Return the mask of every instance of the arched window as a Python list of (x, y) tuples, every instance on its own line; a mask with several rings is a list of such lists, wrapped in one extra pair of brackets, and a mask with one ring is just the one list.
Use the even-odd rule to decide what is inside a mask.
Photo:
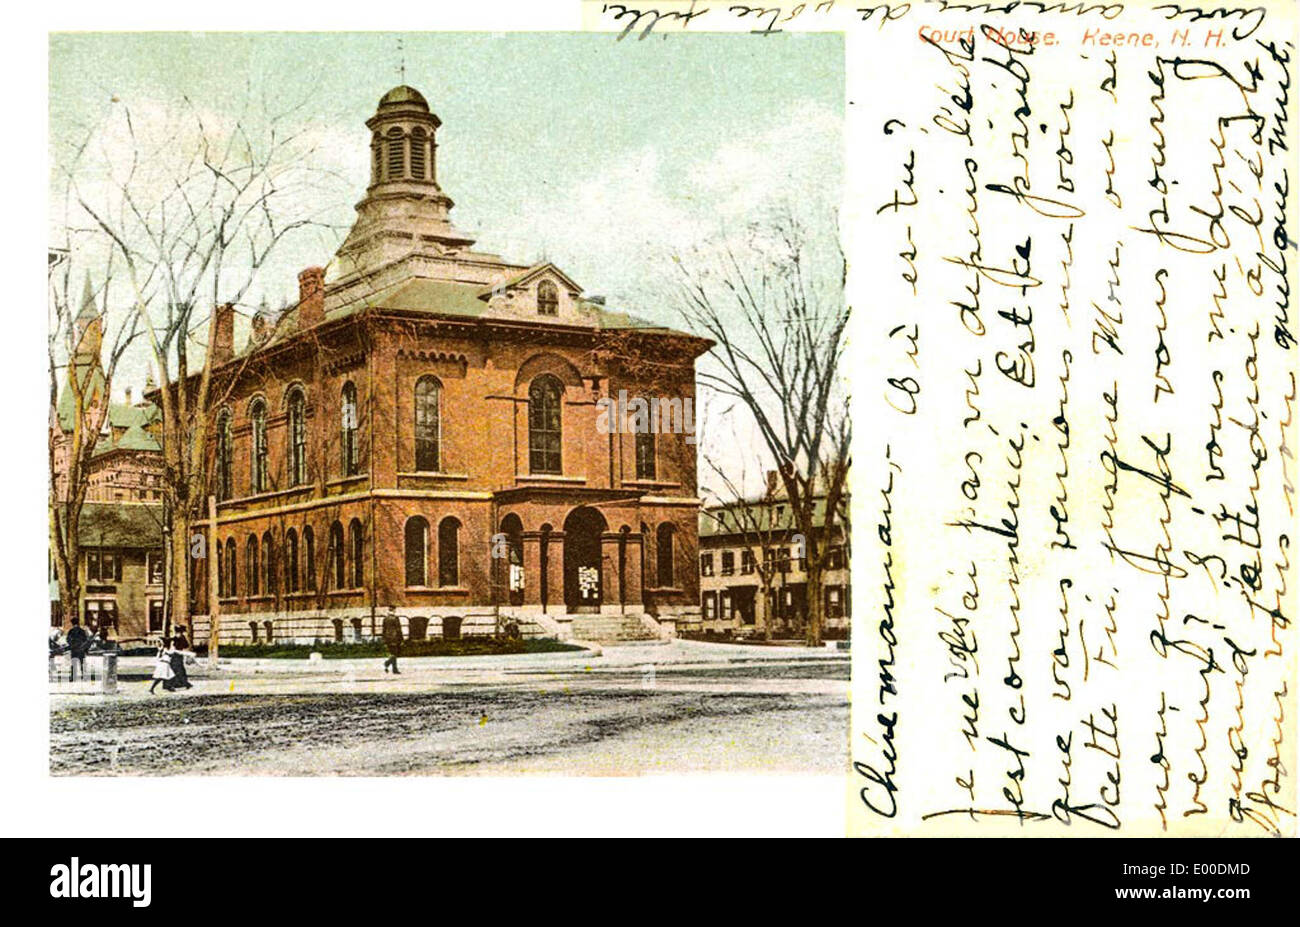
[(341, 427), (342, 470), (344, 476), (354, 476), (358, 471), (357, 435), (358, 425), (358, 411), (356, 386), (349, 380), (342, 388)]
[(225, 597), (227, 594), (226, 589), (227, 577), (225, 561), (225, 543), (219, 541), (216, 546), (218, 574), (218, 597)]
[(538, 285), (537, 291), (538, 309), (540, 315), (551, 316), (556, 316), (558, 312), (558, 294), (555, 284), (548, 280), (543, 280)]
[(657, 533), (657, 584), (661, 587), (670, 587), (674, 585), (674, 550), (675, 528), (671, 523), (663, 523), (658, 526)]
[(290, 391), (288, 403), (289, 445), (289, 473), (290, 485), (296, 486), (307, 482), (306, 460), (305, 396), (301, 388), (295, 387)]
[(406, 521), (404, 551), (406, 586), (427, 586), (428, 543), (429, 524), (422, 516), (414, 516)]
[(656, 439), (647, 414), (645, 421), (637, 428), (635, 436), (635, 456), (636, 478), (640, 480), (654, 480), (656, 476)]
[(291, 594), (296, 593), (299, 588), (299, 551), (298, 536), (295, 529), (291, 528), (285, 534), (284, 565), (285, 592)]
[(233, 468), (232, 451), (233, 444), (232, 429), (232, 415), (227, 408), (218, 415), (217, 426), (216, 470), (216, 494), (220, 502), (230, 499), (232, 495), (232, 472)]
[(246, 562), (245, 566), (246, 580), (246, 593), (248, 597), (258, 596), (259, 578), (258, 542), (256, 535), (250, 534), (246, 543)]
[(440, 400), (441, 386), (436, 377), (424, 376), (417, 381), (415, 391), (415, 471), (438, 471), (440, 467)]
[(266, 424), (266, 403), (258, 397), (249, 408), (252, 427), (251, 490), (254, 494), (266, 492), (268, 484), (268, 458)]
[(393, 180), (402, 178), (405, 172), (405, 145), (401, 129), (395, 128), (388, 133), (387, 143), (387, 157), (388, 179)]
[(345, 568), (343, 528), (341, 522), (336, 521), (331, 524), (329, 535), (329, 547), (328, 552), (329, 574), (333, 584), (332, 589), (345, 589)]
[(278, 574), (272, 533), (268, 530), (262, 536), (262, 555), (264, 566), (264, 595), (275, 595), (278, 591)]
[(225, 566), (227, 571), (225, 596), (235, 597), (237, 593), (236, 543), (233, 537), (226, 540)]
[(304, 526), (302, 533), (303, 563), (303, 586), (308, 591), (316, 591), (314, 535), (311, 526)]
[(362, 526), (359, 520), (354, 518), (349, 524), (349, 534), (350, 556), (352, 567), (352, 588), (360, 588), (364, 586), (364, 539)]
[(529, 392), (529, 429), (530, 471), (534, 473), (561, 474), (561, 402), (562, 388), (558, 379), (550, 375), (543, 375), (533, 380)]
[(459, 537), (460, 523), (456, 518), (448, 516), (439, 523), (438, 534), (439, 586), (459, 586)]
[(413, 178), (420, 180), (426, 179), (426, 136), (422, 129), (417, 128), (412, 131), (410, 139), (410, 173)]

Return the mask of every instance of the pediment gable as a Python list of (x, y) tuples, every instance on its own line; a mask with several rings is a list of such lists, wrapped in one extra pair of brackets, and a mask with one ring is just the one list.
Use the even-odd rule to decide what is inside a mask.
[(556, 322), (570, 324), (596, 324), (591, 312), (581, 301), (582, 287), (553, 263), (543, 262), (503, 277), (482, 288), (477, 297), (488, 304), (486, 315), (524, 319), (540, 322)]

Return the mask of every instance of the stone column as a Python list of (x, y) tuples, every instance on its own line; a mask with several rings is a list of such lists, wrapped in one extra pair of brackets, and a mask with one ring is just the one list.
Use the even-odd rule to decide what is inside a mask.
[(624, 570), (626, 608), (630, 611), (641, 611), (644, 607), (641, 581), (643, 550), (641, 535), (636, 532), (630, 532), (627, 536), (625, 572)]
[(524, 579), (523, 602), (525, 606), (541, 606), (541, 535), (536, 532), (525, 532), (522, 536)]
[(553, 531), (548, 535), (547, 584), (548, 584), (546, 612), (564, 614), (566, 610), (564, 576), (564, 531)]
[(620, 592), (619, 559), (620, 535), (615, 532), (606, 532), (601, 535), (601, 555), (602, 559), (601, 574), (602, 585), (601, 592), (601, 613), (617, 613), (622, 611)]

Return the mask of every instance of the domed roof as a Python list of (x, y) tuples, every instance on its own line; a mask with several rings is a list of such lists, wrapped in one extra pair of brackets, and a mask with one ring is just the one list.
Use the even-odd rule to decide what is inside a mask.
[(380, 100), (379, 107), (409, 103), (416, 104), (427, 109), (428, 105), (424, 96), (416, 89), (406, 85), (400, 85), (387, 92)]

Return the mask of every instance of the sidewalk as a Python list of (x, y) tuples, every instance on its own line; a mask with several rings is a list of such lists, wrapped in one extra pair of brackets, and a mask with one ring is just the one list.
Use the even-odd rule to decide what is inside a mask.
[[(544, 653), (447, 657), (400, 657), (403, 673), (472, 672), (492, 672), (530, 670), (553, 671), (579, 671), (589, 665), (613, 666), (738, 664), (779, 660), (848, 661), (848, 652), (795, 647), (738, 645), (681, 640), (674, 641), (599, 645), (575, 641), (586, 650)], [(187, 669), (190, 676), (198, 679), (267, 674), (316, 675), (349, 672), (371, 667), (380, 670), (385, 656), (326, 659), (221, 658), (214, 670), (204, 657)], [(147, 674), (152, 670), (153, 659), (149, 657), (124, 657), (118, 663), (118, 676)]]
[[(123, 658), (119, 665), (118, 693), (107, 698), (132, 700), (192, 697), (196, 695), (351, 693), (421, 693), (477, 687), (565, 688), (574, 685), (637, 686), (657, 668), (665, 672), (715, 668), (742, 672), (733, 684), (745, 687), (743, 668), (749, 666), (761, 675), (764, 668), (795, 664), (848, 665), (848, 652), (791, 647), (756, 647), (677, 640), (669, 642), (608, 645), (580, 652), (464, 657), (421, 657), (400, 660), (401, 675), (395, 676), (383, 672), (383, 657), (310, 661), (299, 659), (222, 659), (214, 670), (204, 659), (188, 669), (194, 689), (179, 693), (148, 693), (151, 658)], [(52, 707), (87, 703), (96, 696), (51, 694)]]

